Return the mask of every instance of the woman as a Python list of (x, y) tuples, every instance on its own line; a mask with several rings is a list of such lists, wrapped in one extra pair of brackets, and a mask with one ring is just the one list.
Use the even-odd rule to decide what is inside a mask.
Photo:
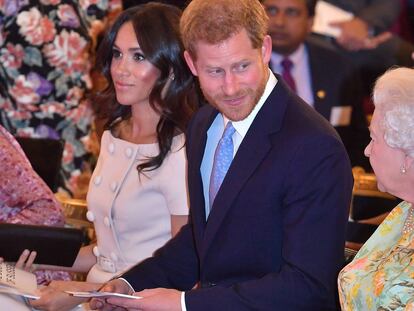
[[(1, 173), (0, 184), (0, 223), (24, 224), (31, 225), (54, 226), (63, 226), (64, 222), (64, 217), (62, 209), (52, 192), (45, 183), (35, 172), (20, 146), (13, 136), (0, 125), (0, 169)], [(39, 270), (35, 272), (38, 284), (47, 284), (52, 280), (70, 280), (69, 272), (59, 271)], [(8, 296), (4, 294), (0, 294), (0, 305), (3, 311), (7, 309), (16, 311), (27, 310), (25, 302), (18, 297)], [(30, 252), (26, 249), (16, 263), (16, 267), (30, 271), (37, 252)]]
[(414, 69), (403, 68), (389, 70), (377, 80), (373, 94), (375, 109), (370, 127), (371, 141), (364, 151), (369, 159), (378, 181), (378, 188), (404, 200), (396, 207), (392, 211), (371, 237), (360, 250), (352, 262), (339, 273), (339, 291), (342, 310), (412, 310), (414, 306), (414, 266), (412, 262), (414, 258), (414, 123)]
[[(20, 146), (13, 136), (0, 125), (0, 169), (2, 177), (0, 179), (0, 222), (6, 223), (49, 226), (63, 226), (64, 222), (64, 218), (62, 209), (52, 192), (45, 183), (35, 172)], [(52, 279), (57, 280), (70, 280), (69, 274), (65, 272), (53, 271), (36, 271), (37, 280), (38, 284), (48, 284)], [(36, 253), (31, 253), (26, 250), (16, 264), (16, 267), (29, 269), (35, 257)]]
[(103, 41), (98, 53), (98, 58), (109, 85), (97, 99), (103, 104), (109, 104), (105, 115), (108, 117), (107, 130), (103, 133), (99, 158), (91, 180), (88, 195), (88, 219), (94, 223), (98, 242), (82, 249), (71, 270), (88, 271), (87, 283), (56, 283), (42, 290), (42, 298), (31, 303), (36, 308), (62, 310), (72, 307), (83, 300), (61, 294), (55, 290), (95, 290), (104, 282), (153, 254), (155, 250), (167, 242), (186, 223), (188, 214), (185, 173), (184, 130), (195, 107), (196, 99), (193, 78), (185, 63), (178, 29), (181, 11), (173, 6), (156, 3), (151, 3), (126, 10), (119, 16)]

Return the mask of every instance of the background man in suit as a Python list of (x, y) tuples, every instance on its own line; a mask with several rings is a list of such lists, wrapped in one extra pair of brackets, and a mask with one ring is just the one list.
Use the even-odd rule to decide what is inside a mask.
[(181, 30), (186, 51), (185, 56), (190, 69), (198, 78), (203, 92), (210, 105), (203, 106), (192, 120), (187, 133), (188, 181), (191, 212), (191, 221), (179, 234), (149, 259), (137, 265), (118, 279), (111, 281), (102, 289), (124, 293), (135, 293), (145, 298), (139, 300), (112, 298), (91, 301), (91, 306), (111, 310), (111, 304), (142, 310), (239, 310), (336, 310), (336, 276), (343, 263), (345, 230), (352, 187), (352, 179), (348, 157), (339, 137), (328, 122), (288, 89), (285, 84), (268, 69), (271, 51), (271, 39), (267, 34), (267, 15), (258, 0), (193, 0), (185, 10), (181, 20)]
[[(400, 17), (402, 6), (400, 0), (325, 0), (325, 1), (355, 15), (350, 21), (335, 22), (334, 25), (340, 29), (340, 34), (338, 38), (325, 37), (327, 43), (341, 53), (350, 57), (351, 61), (357, 66), (363, 77), (364, 89), (364, 93), (367, 97), (371, 95), (373, 85), (376, 79), (389, 68), (394, 65), (411, 67), (414, 63), (411, 56), (414, 51), (414, 45), (410, 42), (403, 39), (399, 36), (389, 32)], [(367, 107), (373, 109), (373, 107)]]
[(362, 87), (359, 74), (350, 64), (350, 60), (336, 51), (327, 47), (314, 38), (309, 36), (312, 28), (315, 11), (316, 0), (261, 0), (269, 17), (269, 33), (272, 38), (272, 54), (270, 64), (273, 71), (285, 76), (285, 70), (283, 65), (287, 60), (291, 62), (290, 74), (295, 84), (296, 93), (329, 121), (335, 127), (344, 143), (350, 157), (352, 166), (360, 166), (370, 170), (369, 160), (364, 156), (364, 150), (369, 141), (369, 134), (366, 119), (362, 105)]

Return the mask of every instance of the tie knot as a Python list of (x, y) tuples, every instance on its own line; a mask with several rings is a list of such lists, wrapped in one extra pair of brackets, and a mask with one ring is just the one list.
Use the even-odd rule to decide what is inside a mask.
[(223, 134), (222, 139), (226, 139), (231, 138), (235, 131), (235, 129), (232, 124), (232, 122), (228, 122), (225, 129)]
[(281, 63), (282, 68), (285, 70), (290, 71), (293, 66), (293, 62), (288, 58), (284, 58)]

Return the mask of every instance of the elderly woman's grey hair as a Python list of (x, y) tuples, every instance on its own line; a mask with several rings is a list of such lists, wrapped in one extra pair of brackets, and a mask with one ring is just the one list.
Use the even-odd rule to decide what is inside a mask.
[(373, 99), (375, 107), (384, 117), (382, 124), (384, 128), (384, 138), (386, 143), (391, 147), (400, 149), (406, 154), (414, 158), (414, 69), (401, 67), (391, 69), (384, 73), (376, 82), (373, 93)]

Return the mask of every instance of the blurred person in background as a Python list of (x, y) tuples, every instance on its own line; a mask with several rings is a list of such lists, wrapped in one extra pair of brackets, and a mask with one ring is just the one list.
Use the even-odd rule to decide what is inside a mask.
[[(64, 217), (62, 208), (49, 188), (43, 181), (34, 171), (20, 146), (13, 136), (9, 133), (0, 125), (0, 169), (2, 176), (0, 179), (0, 222), (6, 223), (51, 226), (64, 226)], [(53, 271), (36, 271), (38, 284), (47, 284), (52, 280), (70, 280), (69, 274), (65, 272)], [(30, 267), (36, 254), (26, 251), (16, 265), (20, 268)]]
[(315, 12), (316, 0), (261, 0), (269, 17), (269, 33), (272, 38), (272, 54), (270, 64), (272, 70), (286, 78), (296, 93), (306, 102), (327, 119), (338, 132), (347, 150), (352, 166), (361, 166), (368, 170), (370, 169), (369, 163), (363, 152), (365, 147), (369, 140), (366, 118), (362, 106), (362, 89), (361, 78), (357, 69), (352, 66), (351, 61), (334, 49), (330, 49), (309, 35), (312, 29)]

